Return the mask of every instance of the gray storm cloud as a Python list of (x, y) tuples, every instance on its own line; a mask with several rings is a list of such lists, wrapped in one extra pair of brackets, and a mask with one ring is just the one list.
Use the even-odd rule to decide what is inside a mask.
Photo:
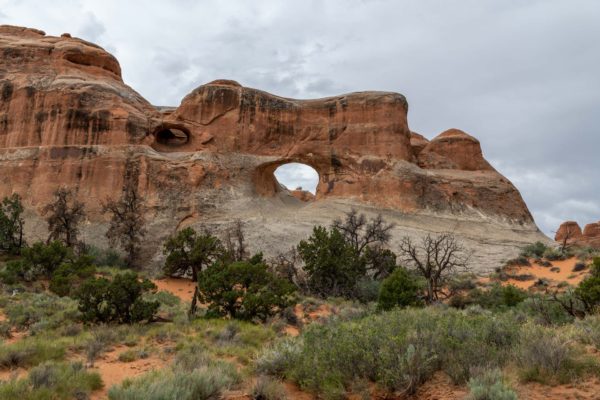
[[(305, 98), (326, 96), (357, 90), (386, 90), (404, 93), (410, 102), (410, 128), (430, 138), (451, 127), (461, 128), (480, 139), (486, 157), (519, 188), (542, 230), (549, 235), (562, 220), (574, 219), (582, 223), (600, 220), (600, 131), (600, 73), (600, 1), (506, 0), (305, 1), (301, 2), (261, 1), (130, 1), (14, 1), (0, 0), (0, 23), (36, 27), (56, 36), (66, 31), (104, 46), (120, 60), (125, 81), (156, 105), (177, 105), (192, 88), (218, 78), (227, 78), (283, 96)], [(294, 176), (293, 170), (283, 176)]]

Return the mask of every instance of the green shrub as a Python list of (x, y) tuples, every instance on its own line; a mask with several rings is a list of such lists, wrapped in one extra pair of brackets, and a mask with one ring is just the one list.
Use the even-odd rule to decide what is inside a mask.
[(538, 241), (532, 244), (525, 246), (521, 251), (520, 255), (525, 257), (532, 258), (540, 258), (544, 256), (544, 252), (549, 248), (543, 243)]
[(30, 247), (25, 248), (22, 250), (23, 262), (37, 274), (42, 276), (51, 277), (54, 271), (65, 261), (72, 258), (73, 256), (72, 250), (59, 241), (54, 241), (46, 245), (44, 242), (36, 242)]
[(196, 364), (188, 360), (184, 363), (179, 360), (172, 369), (151, 372), (133, 380), (126, 380), (120, 385), (112, 387), (109, 391), (109, 400), (162, 400), (167, 399), (190, 400), (206, 400), (220, 398), (223, 391), (228, 389), (239, 382), (240, 378), (234, 366), (229, 363), (212, 361), (207, 358)]
[(189, 227), (178, 232), (174, 235), (168, 238), (164, 245), (163, 253), (167, 256), (163, 270), (166, 276), (191, 276), (193, 281), (197, 281), (199, 272), (225, 257), (226, 250), (220, 240), (208, 232), (197, 233), (193, 228)]
[(262, 350), (255, 362), (255, 368), (258, 373), (275, 376), (284, 377), (286, 372), (290, 370), (299, 357), (303, 347), (302, 341), (298, 339), (285, 338)]
[(11, 302), (6, 305), (5, 312), (11, 324), (19, 329), (29, 329), (31, 334), (36, 334), (40, 332), (63, 327), (78, 320), (80, 316), (76, 301), (69, 298), (61, 298), (51, 294), (43, 293), (29, 293), (25, 292), (14, 297)]
[(257, 318), (263, 321), (277, 312), (283, 310), (292, 303), (294, 288), (289, 282), (276, 276), (268, 271), (268, 267), (264, 263), (253, 264), (249, 262), (242, 261), (224, 265), (218, 262), (199, 273), (198, 280), (199, 299), (208, 305), (207, 316), (229, 316), (236, 319), (249, 320)]
[(84, 282), (75, 295), (79, 303), (79, 309), (82, 314), (82, 319), (87, 322), (98, 323), (132, 323), (152, 320), (160, 305), (155, 301), (151, 302), (143, 300), (142, 295), (149, 290), (155, 290), (156, 286), (148, 280), (140, 281), (136, 273), (128, 272), (122, 274), (118, 274), (110, 281), (104, 278), (93, 278)]
[(23, 237), (23, 232), (24, 220), (22, 216), (24, 209), (22, 204), (20, 195), (15, 193), (10, 197), (4, 197), (0, 203), (0, 252), (5, 252), (11, 254), (19, 254), (21, 249), (25, 244)]
[(409, 273), (404, 267), (398, 267), (382, 282), (379, 294), (377, 308), (380, 310), (389, 310), (395, 307), (417, 306), (422, 304), (421, 295), (421, 286), (416, 278)]
[(90, 257), (85, 256), (81, 256), (72, 261), (61, 264), (53, 273), (50, 282), (49, 289), (60, 296), (67, 296), (76, 292), (79, 285), (86, 279), (88, 279), (94, 276), (96, 272), (95, 266), (91, 264), (92, 261)]
[(110, 267), (122, 269), (126, 267), (125, 261), (121, 255), (116, 251), (112, 249), (108, 249), (100, 248), (94, 246), (88, 245), (85, 250), (85, 254), (91, 259), (91, 264), (104, 267)]
[(470, 379), (468, 383), (469, 393), (465, 400), (518, 400), (517, 394), (506, 384), (506, 382), (502, 376), (501, 371), (497, 369), (486, 369), (480, 374)]
[(285, 400), (286, 398), (285, 390), (282, 384), (278, 381), (266, 376), (260, 376), (252, 388), (250, 393), (250, 397), (254, 400)]
[(600, 258), (595, 258), (592, 263), (589, 276), (583, 280), (575, 290), (575, 295), (583, 304), (585, 313), (591, 314), (596, 312), (600, 306)]
[(366, 275), (366, 266), (364, 260), (360, 258), (355, 248), (346, 239), (340, 230), (335, 228), (327, 229), (317, 225), (308, 239), (300, 242), (297, 248), (299, 254), (304, 263), (304, 270), (306, 274), (309, 293), (322, 297), (334, 296), (353, 297), (357, 282)]
[(0, 272), (0, 281), (5, 284), (9, 285), (13, 285), (19, 282), (30, 282), (34, 280), (37, 275), (31, 267), (27, 264), (21, 260), (11, 260), (5, 264), (4, 268)]
[(82, 399), (89, 398), (90, 393), (101, 388), (103, 384), (98, 373), (86, 371), (80, 363), (44, 363), (32, 369), (27, 378), (10, 381), (4, 384), (0, 384), (0, 397), (4, 400), (40, 400), (44, 399), (61, 400)]
[(423, 309), (399, 309), (346, 322), (331, 322), (327, 325), (310, 325), (299, 338), (283, 340), (264, 350), (255, 361), (255, 369), (259, 373), (283, 377), (294, 380), (303, 388), (325, 395), (341, 396), (345, 387), (357, 381), (365, 380), (377, 383), (393, 391), (412, 393), (437, 370), (443, 370), (457, 383), (464, 383), (470, 378), (472, 368), (501, 367), (511, 360), (512, 350), (518, 342), (520, 324), (508, 313), (496, 315), (484, 310), (469, 309), (462, 311), (440, 307), (430, 307)]
[(357, 300), (363, 303), (375, 302), (378, 298), (381, 285), (381, 281), (373, 279), (369, 277), (366, 277), (359, 280), (356, 285), (354, 296)]
[(8, 339), (12, 337), (12, 327), (10, 323), (6, 322), (2, 321), (4, 322), (0, 322), (0, 338)]
[(584, 317), (585, 319), (575, 321), (575, 326), (578, 331), (578, 337), (579, 341), (585, 344), (593, 345), (596, 349), (600, 350), (600, 315), (592, 315)]
[(533, 294), (515, 307), (518, 311), (534, 318), (535, 322), (540, 324), (549, 326), (562, 325), (570, 323), (574, 320), (574, 317), (568, 313), (566, 311), (561, 305), (548, 296), (543, 294)]
[(34, 366), (46, 361), (55, 361), (62, 360), (65, 355), (65, 347), (61, 344), (42, 339), (33, 338), (19, 341), (13, 344), (0, 346), (0, 368), (24, 368)]
[(525, 381), (538, 381), (544, 383), (557, 377), (567, 368), (574, 363), (575, 350), (569, 338), (551, 329), (533, 325), (529, 325), (522, 333), (520, 342), (517, 351), (517, 360), (523, 371), (522, 376)]
[(561, 260), (565, 259), (565, 254), (558, 250), (558, 249), (551, 247), (549, 247), (544, 251), (543, 256), (544, 258), (551, 261)]
[[(494, 283), (489, 289), (475, 289), (470, 291), (465, 297), (459, 306), (470, 305), (478, 305), (484, 308), (497, 310), (500, 309), (504, 309), (516, 306), (525, 300), (528, 296), (527, 292), (520, 289), (513, 285), (502, 285), (498, 283)], [(453, 302), (450, 303), (453, 305), (458, 305)]]

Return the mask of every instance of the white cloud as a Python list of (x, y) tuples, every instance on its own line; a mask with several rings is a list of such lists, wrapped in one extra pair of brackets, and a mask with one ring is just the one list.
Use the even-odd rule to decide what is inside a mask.
[(288, 163), (277, 168), (275, 175), (278, 181), (291, 190), (301, 187), (303, 189), (315, 194), (317, 185), (319, 180), (319, 175), (313, 168), (307, 165), (298, 163)]

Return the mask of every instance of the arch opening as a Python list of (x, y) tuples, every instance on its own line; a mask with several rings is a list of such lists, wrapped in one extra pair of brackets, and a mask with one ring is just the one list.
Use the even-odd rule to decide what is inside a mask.
[(278, 184), (289, 191), (290, 194), (299, 200), (306, 202), (315, 200), (320, 177), (318, 172), (312, 167), (306, 164), (295, 162), (291, 162), (289, 163), (281, 164), (273, 171), (273, 175)]
[(181, 129), (175, 128), (164, 128), (155, 133), (156, 143), (167, 146), (172, 146), (176, 147), (186, 145), (189, 141), (189, 133), (188, 133)]

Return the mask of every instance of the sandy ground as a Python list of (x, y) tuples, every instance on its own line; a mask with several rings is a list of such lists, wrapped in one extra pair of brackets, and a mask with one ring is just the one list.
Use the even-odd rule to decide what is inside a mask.
[(518, 387), (517, 390), (520, 399), (535, 400), (600, 400), (600, 382), (597, 378), (572, 384), (552, 386), (544, 385), (537, 383), (531, 383)]
[[(547, 279), (552, 287), (561, 282), (566, 282), (574, 286), (578, 285), (585, 277), (588, 273), (588, 269), (577, 272), (572, 272), (576, 263), (580, 262), (575, 256), (566, 260), (552, 261), (552, 266), (546, 267), (532, 261), (530, 266), (512, 266), (505, 269), (506, 272), (517, 275), (524, 274), (529, 274), (534, 275), (535, 279), (524, 281), (514, 279), (510, 279), (504, 282), (506, 284), (512, 284), (522, 289), (526, 290), (533, 286), (538, 279)], [(556, 267), (560, 270), (551, 271)]]
[[(111, 351), (103, 354), (100, 359), (96, 360), (93, 367), (89, 370), (97, 372), (101, 375), (104, 384), (104, 388), (91, 394), (90, 400), (99, 400), (107, 398), (108, 389), (114, 385), (119, 384), (127, 378), (133, 378), (151, 371), (165, 368), (170, 362), (170, 360), (156, 355), (151, 355), (147, 358), (143, 359), (139, 359), (131, 362), (122, 362), (118, 360), (119, 355), (130, 349), (125, 346), (117, 346)], [(161, 351), (156, 353), (162, 354)]]
[(166, 291), (171, 293), (178, 297), (185, 302), (191, 302), (194, 294), (195, 286), (194, 282), (189, 279), (175, 278), (165, 278), (163, 279), (153, 280), (153, 283), (155, 283), (159, 291)]

